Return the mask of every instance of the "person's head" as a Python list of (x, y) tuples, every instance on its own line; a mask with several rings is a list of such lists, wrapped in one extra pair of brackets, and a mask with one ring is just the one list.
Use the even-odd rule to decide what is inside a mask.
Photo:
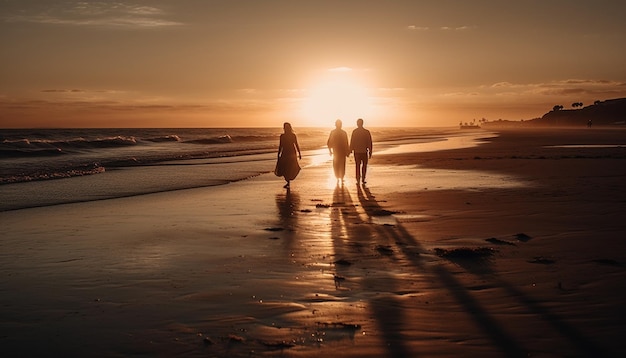
[(364, 122), (363, 119), (359, 118), (356, 123), (358, 124), (356, 125), (360, 128), (363, 127)]
[(337, 129), (341, 129), (342, 127), (342, 121), (339, 119), (337, 119), (335, 123), (335, 125)]
[(292, 133), (293, 131), (291, 124), (287, 122), (285, 122), (283, 126), (284, 132), (287, 133)]

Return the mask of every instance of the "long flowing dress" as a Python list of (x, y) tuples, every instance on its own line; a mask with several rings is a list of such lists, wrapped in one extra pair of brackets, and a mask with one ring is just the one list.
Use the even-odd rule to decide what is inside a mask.
[(295, 134), (291, 133), (284, 133), (280, 135), (279, 155), (275, 171), (274, 172), (276, 176), (282, 176), (288, 181), (295, 179), (301, 169), (298, 162), (297, 151), (297, 138)]
[(332, 149), (333, 157), (333, 166), (335, 177), (338, 179), (343, 179), (345, 175), (346, 159), (350, 152), (347, 134), (344, 130), (340, 129), (335, 129), (331, 131), (331, 132), (327, 142), (327, 146)]

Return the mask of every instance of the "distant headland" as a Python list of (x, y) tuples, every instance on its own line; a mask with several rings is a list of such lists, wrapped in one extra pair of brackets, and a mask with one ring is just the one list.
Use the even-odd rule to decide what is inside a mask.
[(577, 102), (572, 104), (572, 107), (582, 107), (578, 109), (566, 109), (561, 105), (555, 105), (551, 111), (538, 118), (527, 120), (516, 121), (504, 120), (489, 121), (484, 119), (480, 123), (482, 127), (488, 128), (499, 127), (545, 127), (552, 126), (556, 127), (571, 126), (579, 127), (584, 126), (626, 126), (626, 98), (620, 98), (601, 101), (596, 101), (591, 105), (584, 107), (583, 103)]

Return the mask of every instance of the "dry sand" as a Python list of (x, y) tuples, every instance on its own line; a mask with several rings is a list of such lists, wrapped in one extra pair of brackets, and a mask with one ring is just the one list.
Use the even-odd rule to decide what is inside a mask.
[[(304, 168), (287, 193), (281, 180), (270, 174), (227, 185), (119, 199), (4, 212), (0, 213), (0, 344), (3, 356), (61, 356), (65, 357), (166, 356), (399, 357), (462, 356), (501, 357), (624, 356), (626, 345), (623, 341), (626, 291), (625, 211), (626, 207), (626, 130), (589, 129), (504, 131), (477, 147), (455, 150), (413, 153), (377, 154), (371, 161), (368, 186), (357, 186), (350, 174), (344, 186), (335, 186), (330, 163)], [(558, 145), (607, 145), (590, 147), (552, 147)]]

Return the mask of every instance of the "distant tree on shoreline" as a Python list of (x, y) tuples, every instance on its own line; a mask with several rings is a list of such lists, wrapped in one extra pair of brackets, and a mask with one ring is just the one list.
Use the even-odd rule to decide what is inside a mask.
[(555, 105), (552, 110), (539, 117), (527, 120), (516, 121), (500, 119), (488, 121), (484, 117), (481, 121), (483, 128), (496, 127), (535, 126), (539, 127), (552, 126), (589, 126), (591, 120), (594, 127), (599, 126), (609, 126), (617, 128), (626, 128), (626, 98), (614, 98), (616, 99), (594, 100), (593, 105), (583, 106), (582, 102), (573, 102), (572, 107), (583, 107), (575, 110), (564, 110), (563, 105)]

